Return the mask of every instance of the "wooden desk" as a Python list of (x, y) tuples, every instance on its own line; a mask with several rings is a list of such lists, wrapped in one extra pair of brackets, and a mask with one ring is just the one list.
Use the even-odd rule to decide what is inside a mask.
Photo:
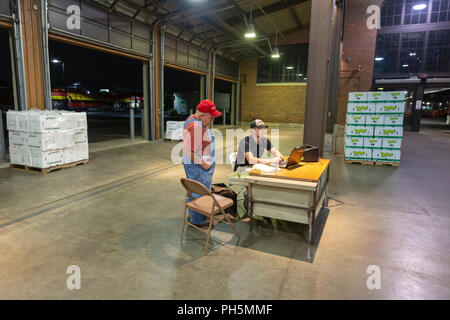
[(250, 230), (252, 230), (252, 218), (254, 214), (260, 216), (290, 221), (309, 225), (309, 234), (308, 239), (309, 243), (313, 243), (314, 225), (315, 219), (321, 208), (325, 206), (327, 202), (327, 193), (329, 177), (330, 160), (321, 158), (319, 162), (311, 163), (304, 163), (304, 165), (291, 170), (283, 169), (275, 174), (265, 174), (253, 169), (249, 174), (238, 176), (235, 174), (230, 175), (228, 181), (234, 184), (248, 185), (249, 216), (251, 217), (250, 226)]

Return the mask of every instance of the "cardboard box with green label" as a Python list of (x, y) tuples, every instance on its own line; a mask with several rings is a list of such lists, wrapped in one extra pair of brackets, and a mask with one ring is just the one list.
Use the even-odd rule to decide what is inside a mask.
[(345, 142), (345, 146), (348, 147), (358, 147), (363, 148), (364, 138), (360, 137), (346, 137)]
[(367, 101), (367, 92), (349, 92), (348, 101)]
[(371, 115), (366, 115), (366, 125), (370, 125), (374, 126), (378, 125), (380, 126), (384, 125), (384, 117), (383, 115), (375, 114), (369, 114)]
[(384, 138), (388, 137), (397, 138), (402, 138), (403, 134), (403, 127), (395, 126), (384, 126), (382, 127), (375, 127), (374, 136), (378, 138)]
[(371, 149), (361, 148), (345, 148), (345, 159), (350, 160), (360, 160), (371, 161), (372, 157), (372, 151)]
[(367, 101), (383, 101), (387, 100), (385, 98), (386, 96), (384, 91), (376, 91), (374, 92), (368, 92), (367, 95)]
[(383, 102), (381, 103), (377, 103), (376, 106), (376, 113), (381, 114), (388, 114), (390, 113), (403, 114), (405, 110), (405, 104), (402, 102)]
[(362, 114), (375, 113), (376, 111), (375, 106), (374, 104), (370, 104), (366, 102), (362, 103), (348, 103), (348, 105), (347, 112), (351, 114), (354, 113), (364, 113)]
[(406, 91), (394, 92), (396, 91), (388, 91), (390, 92), (385, 92), (385, 100), (388, 101), (401, 101), (401, 102), (405, 100), (406, 95)]
[(346, 135), (349, 137), (372, 137), (374, 133), (374, 127), (357, 125), (347, 125), (346, 128)]
[(364, 114), (352, 114), (348, 113), (347, 116), (346, 123), (349, 124), (354, 124), (365, 125), (366, 123), (366, 115)]
[(381, 138), (382, 142), (382, 148), (385, 149), (400, 149), (401, 147), (402, 142), (402, 138)]
[(389, 162), (400, 162), (401, 152), (400, 150), (390, 149), (374, 149), (372, 153), (372, 158), (374, 161)]
[(403, 114), (393, 114), (391, 115), (384, 115), (384, 125), (389, 126), (403, 126), (404, 116)]
[(364, 138), (364, 142), (363, 144), (364, 148), (368, 148), (372, 149), (377, 148), (381, 148), (382, 146), (382, 139), (380, 138), (374, 138), (370, 137), (372, 138)]

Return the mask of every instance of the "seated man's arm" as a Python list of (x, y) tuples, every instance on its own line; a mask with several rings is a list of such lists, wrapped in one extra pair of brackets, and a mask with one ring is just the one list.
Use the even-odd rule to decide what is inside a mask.
[[(246, 151), (245, 156), (249, 164), (253, 165), (254, 164), (260, 163), (264, 164), (269, 165), (275, 162), (274, 159), (264, 159), (255, 157), (251, 152), (247, 152)], [(278, 162), (279, 160), (277, 159), (276, 161)]]
[(273, 147), (269, 150), (272, 155), (273, 156), (279, 159), (279, 161), (284, 161), (284, 158), (280, 152), (274, 147)]

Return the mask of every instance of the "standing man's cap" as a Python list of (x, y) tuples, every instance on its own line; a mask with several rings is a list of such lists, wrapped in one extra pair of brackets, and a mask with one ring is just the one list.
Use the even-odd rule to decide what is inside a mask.
[(257, 119), (253, 120), (250, 124), (250, 128), (256, 128), (260, 129), (264, 128), (268, 128), (268, 126), (265, 126), (264, 122), (263, 121), (259, 119)]
[(218, 117), (222, 115), (222, 113), (216, 109), (215, 104), (210, 100), (203, 100), (197, 105), (197, 109), (199, 112), (208, 113), (213, 116), (216, 117)]

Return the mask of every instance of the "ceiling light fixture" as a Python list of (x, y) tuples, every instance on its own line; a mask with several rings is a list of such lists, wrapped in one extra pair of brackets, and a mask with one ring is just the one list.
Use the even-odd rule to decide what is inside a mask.
[(427, 4), (423, 3), (422, 4), (418, 4), (413, 6), (413, 10), (419, 11), (425, 9), (427, 6)]
[(247, 30), (244, 36), (246, 37), (244, 38), (255, 38), (256, 36), (254, 25), (252, 22), (252, 1), (250, 1), (250, 18), (249, 23), (247, 27)]
[(291, 70), (295, 69), (294, 68), (293, 66), (287, 66), (286, 69)]
[(277, 34), (276, 32), (275, 47), (272, 53), (271, 57), (275, 59), (276, 59), (280, 58), (279, 49), (278, 51), (277, 42)]
[(375, 61), (381, 61), (385, 59), (382, 57), (377, 57), (376, 56)]

